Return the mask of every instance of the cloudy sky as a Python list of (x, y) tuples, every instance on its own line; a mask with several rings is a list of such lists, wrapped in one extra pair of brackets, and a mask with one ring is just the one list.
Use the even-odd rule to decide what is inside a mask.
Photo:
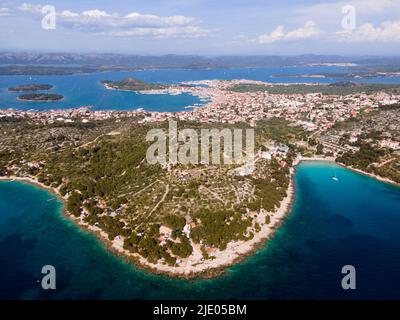
[[(231, 54), (306, 54), (304, 53), (357, 55), (368, 54), (400, 54), (400, 0), (352, 0), (348, 1), (284, 0), (275, 1), (259, 0), (132, 0), (62, 1), (54, 0), (21, 2), (0, 0), (0, 50), (25, 50), (91, 52), (109, 52), (151, 54), (199, 54), (208, 55)], [(54, 16), (48, 4), (56, 10)], [(55, 26), (51, 22), (55, 15)]]

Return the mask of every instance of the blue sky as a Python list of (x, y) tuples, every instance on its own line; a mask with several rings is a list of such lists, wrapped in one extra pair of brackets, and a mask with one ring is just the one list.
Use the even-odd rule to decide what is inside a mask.
[[(107, 52), (149, 54), (200, 54), (204, 55), (239, 54), (306, 54), (306, 53), (355, 55), (372, 54), (400, 54), (400, 0), (374, 0), (326, 1), (306, 0), (296, 1), (236, 0), (145, 0), (123, 1), (119, 0), (77, 1), (0, 1), (0, 50), (27, 50), (89, 52)], [(52, 5), (55, 9), (55, 29), (43, 29), (42, 24), (43, 15), (42, 10), (44, 5)]]

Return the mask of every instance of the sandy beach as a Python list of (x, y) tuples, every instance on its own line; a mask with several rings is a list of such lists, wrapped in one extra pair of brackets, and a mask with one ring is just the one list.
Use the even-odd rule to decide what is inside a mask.
[(398, 186), (400, 186), (400, 183), (398, 183), (390, 179), (379, 176), (378, 175), (366, 172), (359, 169), (348, 166), (345, 165), (340, 163), (336, 163), (336, 164), (358, 173), (362, 174), (386, 183), (392, 184)]
[(336, 162), (334, 157), (301, 157), (300, 156), (299, 161), (323, 161), (332, 162), (335, 164), (345, 168), (353, 171), (370, 177), (386, 183), (392, 184), (400, 187), (400, 183), (398, 183), (390, 179), (379, 176), (375, 174), (369, 173), (356, 168), (350, 167), (352, 166), (347, 166), (338, 162)]

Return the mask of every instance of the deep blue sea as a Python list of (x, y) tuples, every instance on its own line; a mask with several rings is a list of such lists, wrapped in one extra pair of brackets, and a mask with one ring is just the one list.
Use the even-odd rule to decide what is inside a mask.
[[(174, 112), (184, 110), (185, 107), (202, 104), (199, 98), (188, 94), (183, 94), (174, 96), (168, 95), (146, 95), (130, 92), (107, 90), (100, 82), (104, 80), (121, 80), (131, 76), (144, 81), (168, 84), (173, 84), (185, 81), (223, 79), (246, 79), (263, 81), (275, 83), (330, 83), (355, 79), (329, 78), (307, 78), (285, 77), (272, 77), (277, 74), (283, 75), (298, 74), (339, 73), (346, 72), (347, 68), (335, 67), (315, 67), (262, 68), (222, 69), (196, 70), (177, 69), (169, 70), (148, 70), (129, 72), (104, 72), (100, 73), (60, 76), (0, 76), (0, 109), (12, 108), (22, 110), (28, 110), (33, 109), (41, 111), (56, 109), (76, 108), (82, 106), (92, 106), (96, 110), (134, 110), (140, 108), (150, 111), (163, 111)], [(25, 84), (50, 84), (54, 86), (48, 93), (56, 93), (64, 95), (63, 101), (49, 102), (16, 101), (18, 93), (9, 92), (6, 88)], [(359, 81), (374, 83), (400, 83), (400, 77), (386, 78), (364, 78)]]
[[(110, 253), (93, 235), (81, 230), (62, 215), (62, 204), (50, 193), (37, 187), (18, 182), (0, 182), (0, 298), (35, 299), (51, 298), (90, 299), (298, 299), (361, 299), (400, 299), (400, 188), (370, 178), (329, 163), (317, 162), (304, 162), (299, 165), (295, 176), (296, 190), (296, 199), (291, 213), (272, 239), (255, 254), (241, 263), (229, 268), (225, 274), (215, 279), (207, 280), (179, 280), (155, 275), (139, 270)], [(48, 291), (42, 289), (38, 282), (43, 264), (55, 266), (57, 274), (57, 289)], [(345, 291), (341, 287), (341, 270), (344, 265), (353, 265), (356, 269), (356, 290)], [(336, 175), (339, 181), (331, 179)]]

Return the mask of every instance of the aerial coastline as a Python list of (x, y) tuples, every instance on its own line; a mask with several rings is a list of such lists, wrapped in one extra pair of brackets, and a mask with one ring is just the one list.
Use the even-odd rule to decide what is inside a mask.
[(93, 234), (111, 251), (122, 258), (132, 262), (137, 267), (148, 270), (156, 274), (160, 274), (172, 277), (189, 279), (196, 278), (212, 278), (220, 275), (225, 272), (226, 268), (242, 261), (266, 244), (274, 235), (278, 228), (285, 222), (286, 216), (290, 214), (295, 198), (295, 189), (294, 176), (297, 166), (303, 161), (320, 162), (329, 162), (343, 167), (382, 182), (400, 186), (400, 184), (388, 179), (340, 164), (336, 163), (334, 157), (297, 157), (294, 162), (290, 170), (290, 183), (287, 189), (287, 195), (280, 203), (279, 207), (270, 214), (271, 219), (269, 224), (263, 225), (260, 231), (256, 233), (252, 239), (248, 241), (241, 241), (229, 243), (226, 249), (217, 254), (215, 259), (204, 262), (200, 260), (201, 253), (199, 248), (194, 247), (195, 252), (197, 249), (197, 261), (187, 261), (177, 266), (169, 266), (159, 263), (150, 263), (145, 259), (139, 255), (131, 253), (123, 247), (123, 240), (119, 239), (110, 240), (108, 234), (100, 228), (89, 224), (80, 217), (75, 216), (67, 210), (66, 205), (68, 199), (64, 196), (60, 194), (59, 188), (50, 187), (38, 181), (35, 177), (5, 176), (0, 176), (0, 182), (17, 181), (31, 184), (49, 191), (62, 201), (63, 205), (63, 212), (65, 216), (75, 222), (77, 226)]
[(352, 167), (353, 166), (345, 166), (347, 165), (340, 163), (336, 163), (339, 165), (347, 169), (355, 172), (369, 177), (385, 183), (400, 187), (400, 183), (393, 180), (389, 178), (380, 176), (379, 175), (364, 171), (360, 169)]
[(130, 313), (145, 314), (145, 318), (245, 318), (257, 313), (271, 314), (267, 301), (400, 300), (400, 45), (400, 0), (300, 1), (119, 1), (55, 1), (48, 3), (37, 1), (4, 1), (0, 6), (1, 44), (0, 67), (0, 300), (43, 300), (134, 301)]
[(163, 274), (168, 276), (188, 279), (193, 278), (211, 278), (219, 275), (223, 273), (227, 267), (231, 266), (241, 261), (265, 244), (267, 240), (271, 239), (275, 232), (284, 221), (286, 216), (289, 214), (295, 198), (295, 189), (293, 179), (295, 167), (300, 161), (296, 160), (294, 167), (291, 170), (291, 181), (287, 190), (287, 196), (281, 201), (280, 205), (274, 212), (270, 213), (271, 219), (269, 225), (264, 225), (258, 233), (249, 241), (242, 241), (230, 243), (227, 248), (218, 254), (215, 259), (209, 260), (205, 263), (200, 261), (201, 254), (199, 248), (195, 248), (198, 252), (196, 261), (192, 264), (188, 264), (184, 263), (179, 266), (167, 266), (163, 264), (156, 264), (150, 263), (138, 255), (134, 254), (123, 248), (123, 242), (115, 239), (110, 241), (107, 233), (100, 228), (89, 224), (85, 222), (80, 218), (75, 216), (67, 210), (66, 205), (67, 199), (61, 195), (58, 188), (50, 187), (40, 182), (34, 177), (4, 176), (0, 176), (0, 182), (18, 181), (34, 185), (49, 191), (63, 202), (63, 211), (66, 217), (75, 222), (77, 226), (97, 236), (102, 243), (110, 250), (116, 254), (124, 258), (133, 262), (137, 267), (149, 270), (157, 274)]
[[(360, 172), (388, 182), (397, 183), (389, 176), (381, 178), (377, 172), (396, 163), (396, 149), (399, 145), (394, 134), (391, 139), (374, 134), (375, 140), (364, 136), (355, 119), (366, 119), (367, 129), (370, 117), (378, 112), (380, 116), (373, 118), (381, 124), (395, 116), (400, 97), (393, 87), (385, 89), (378, 87), (367, 93), (363, 91), (366, 87), (349, 85), (350, 89), (359, 91), (347, 93), (347, 84), (335, 86), (299, 85), (280, 85), (248, 80), (218, 80), (189, 82), (175, 87), (147, 89), (153, 85), (129, 79), (118, 83), (144, 89), (139, 93), (152, 93), (189, 92), (210, 99), (205, 105), (179, 112), (150, 112), (142, 109), (131, 111), (96, 111), (88, 107), (42, 112), (10, 110), (0, 110), (0, 120), (4, 118), (5, 130), (13, 130), (12, 121), (27, 122), (34, 132), (26, 131), (27, 140), (39, 139), (37, 144), (48, 150), (64, 150), (71, 157), (92, 166), (92, 161), (85, 156), (95, 154), (98, 150), (110, 150), (106, 144), (119, 142), (118, 146), (139, 141), (138, 133), (130, 134), (131, 130), (148, 130), (154, 127), (162, 126), (174, 119), (179, 120), (184, 126), (196, 123), (202, 126), (219, 127), (246, 123), (257, 130), (256, 172), (252, 174), (244, 167), (211, 169), (208, 181), (215, 181), (215, 188), (199, 181), (198, 171), (205, 173), (203, 169), (165, 166), (147, 183), (117, 194), (123, 203), (105, 202), (101, 192), (89, 199), (84, 199), (85, 190), (73, 181), (80, 178), (81, 172), (75, 177), (57, 171), (64, 166), (64, 161), (56, 153), (50, 158), (41, 151), (42, 156), (23, 156), (17, 161), (10, 155), (4, 163), (0, 180), (19, 180), (28, 182), (50, 190), (63, 201), (65, 214), (83, 228), (97, 235), (110, 250), (141, 267), (159, 273), (182, 278), (210, 277), (218, 275), (227, 267), (241, 261), (270, 239), (290, 211), (294, 198), (293, 175), (300, 161), (326, 161), (335, 162), (351, 169), (357, 166)], [(145, 233), (134, 224), (132, 236), (127, 233), (129, 229), (99, 224), (103, 221), (118, 221), (127, 227), (129, 207), (125, 194), (137, 194), (148, 188), (163, 198), (144, 198), (137, 203), (144, 203), (135, 215), (151, 217), (162, 202), (167, 213), (169, 206), (178, 204), (178, 208), (173, 208), (177, 218), (181, 212), (180, 206), (187, 207), (185, 197), (179, 199), (167, 198), (170, 188), (193, 188), (208, 204), (210, 197), (217, 203), (236, 205), (243, 216), (238, 223), (243, 223), (240, 233), (224, 240), (219, 246), (213, 246), (189, 235), (191, 229), (202, 228), (201, 219), (185, 216), (178, 239), (170, 240), (175, 232), (162, 217), (157, 227), (155, 238), (157, 246), (163, 246), (163, 255), (173, 251), (175, 255), (151, 260), (141, 254), (135, 246)], [(370, 170), (375, 170), (376, 174), (361, 171), (366, 151), (378, 161)], [(235, 191), (235, 201), (229, 198), (223, 199), (223, 195), (229, 196), (229, 191), (216, 186), (227, 179)], [(49, 137), (37, 135), (36, 126), (49, 129)], [(3, 150), (9, 150), (12, 144), (18, 149), (20, 141), (11, 141), (3, 146)], [(54, 136), (53, 128), (61, 129), (61, 145)], [(177, 246), (190, 247), (190, 253), (176, 250)], [(138, 161), (135, 165), (139, 175), (144, 160)], [(330, 90), (328, 95), (321, 94), (317, 90)], [(77, 132), (69, 138), (69, 127)], [(123, 177), (127, 170), (117, 172), (119, 177)], [(263, 201), (268, 201), (269, 210), (263, 206)], [(369, 140), (371, 144), (366, 147), (362, 142)], [(355, 128), (349, 130), (347, 126), (355, 124)], [(125, 187), (122, 182), (117, 187)], [(89, 188), (94, 192), (95, 185)], [(146, 190), (144, 197), (151, 192)], [(121, 211), (125, 215), (119, 218)]]

